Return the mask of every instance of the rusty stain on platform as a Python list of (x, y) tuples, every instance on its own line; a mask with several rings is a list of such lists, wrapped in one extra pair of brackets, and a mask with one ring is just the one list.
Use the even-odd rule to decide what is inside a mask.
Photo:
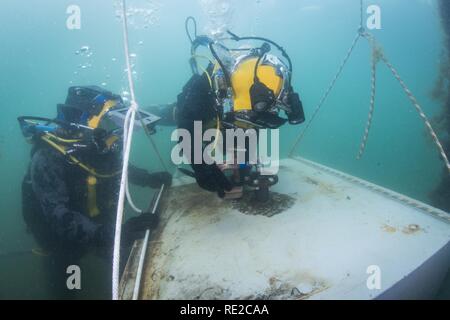
[(394, 227), (386, 224), (385, 223), (382, 227), (382, 230), (388, 233), (393, 233), (397, 232), (397, 228)]
[(415, 224), (411, 224), (402, 229), (402, 231), (404, 234), (411, 235), (415, 234), (421, 231), (422, 231), (422, 229), (419, 225)]

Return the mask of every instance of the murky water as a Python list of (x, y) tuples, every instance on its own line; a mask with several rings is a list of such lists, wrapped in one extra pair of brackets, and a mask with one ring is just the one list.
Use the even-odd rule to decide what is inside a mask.
[[(69, 86), (95, 84), (122, 95), (125, 101), (130, 99), (123, 51), (120, 2), (107, 0), (31, 0), (27, 1), (3, 0), (1, 4), (0, 93), (3, 114), (0, 118), (0, 170), (3, 182), (0, 186), (0, 200), (3, 210), (0, 220), (0, 298), (48, 298), (43, 268), (45, 257), (33, 253), (36, 243), (26, 229), (21, 212), (21, 182), (28, 165), (31, 147), (24, 140), (16, 119), (20, 115), (55, 117), (57, 103), (63, 102)], [(356, 35), (360, 20), (359, 0), (253, 0), (249, 1), (227, 0), (129, 0), (130, 45), (132, 65), (138, 99), (142, 107), (174, 102), (192, 73), (189, 65), (190, 49), (184, 26), (186, 16), (196, 16), (200, 33), (220, 37), (228, 28), (241, 35), (260, 35), (277, 41), (289, 52), (294, 64), (293, 85), (302, 97), (308, 122)], [(366, 150), (361, 160), (356, 159), (366, 124), (370, 98), (371, 51), (368, 42), (362, 38), (357, 45), (349, 61), (327, 100), (297, 149), (296, 154), (357, 176), (422, 201), (448, 209), (449, 182), (442, 159), (422, 120), (388, 69), (383, 64), (378, 65), (375, 112)], [(394, 65), (418, 100), (448, 152), (449, 134), (448, 82), (449, 78), (448, 38), (443, 27), (448, 26), (448, 14), (440, 14), (438, 0), (373, 0), (381, 9), (381, 29), (371, 31), (382, 45), (382, 50)], [(110, 268), (110, 263), (89, 255), (85, 260), (87, 285), (78, 298), (110, 298), (110, 280), (104, 270)], [(136, 134), (132, 155), (133, 163), (150, 171), (161, 170), (154, 151), (143, 134)], [(285, 126), (281, 132), (281, 154), (285, 158), (303, 127)], [(154, 138), (166, 162), (170, 165), (171, 128), (161, 128)], [(67, 28), (67, 7), (77, 5), (81, 10), (81, 29), (71, 30)], [(133, 187), (132, 191), (140, 205), (146, 205), (152, 193), (145, 189)], [(441, 295), (448, 297), (448, 280)]]

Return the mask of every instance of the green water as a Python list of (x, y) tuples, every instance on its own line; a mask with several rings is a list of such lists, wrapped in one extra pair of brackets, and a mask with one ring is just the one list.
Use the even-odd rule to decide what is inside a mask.
[[(0, 186), (0, 203), (2, 207), (0, 218), (0, 254), (28, 250), (35, 245), (31, 236), (27, 235), (21, 215), (20, 184), (28, 163), (30, 147), (24, 142), (15, 118), (21, 115), (54, 116), (56, 104), (64, 101), (68, 86), (104, 83), (109, 90), (119, 93), (127, 89), (120, 20), (116, 18), (115, 8), (112, 0), (2, 0), (0, 4), (0, 99), (3, 113), (0, 119), (0, 172), (3, 182)], [(429, 203), (429, 194), (438, 184), (443, 167), (437, 151), (428, 136), (423, 123), (399, 86), (385, 67), (379, 67), (375, 116), (367, 150), (362, 160), (356, 160), (368, 113), (370, 90), (370, 51), (366, 40), (361, 40), (335, 88), (299, 148), (298, 154)], [(294, 63), (294, 87), (301, 93), (307, 117), (310, 116), (338, 68), (354, 37), (359, 23), (359, 1), (355, 0), (248, 0), (244, 1), (221, 1), (233, 8), (227, 18), (231, 28), (238, 34), (257, 34), (276, 40), (287, 49)], [(184, 21), (189, 14), (197, 17), (201, 34), (209, 19), (204, 1), (186, 0), (130, 1), (130, 6), (155, 9), (152, 23), (146, 28), (138, 18), (130, 29), (131, 52), (135, 53), (136, 93), (141, 105), (173, 102), (190, 75), (189, 59), (190, 45), (184, 32)], [(441, 105), (430, 97), (437, 76), (442, 48), (442, 35), (435, 0), (379, 0), (374, 2), (382, 7), (382, 29), (372, 31), (382, 44), (385, 52), (416, 96), (430, 118), (440, 113)], [(0, 259), (0, 298), (46, 298), (46, 293), (42, 281), (41, 258), (28, 254)], [(100, 276), (99, 266), (110, 267), (92, 258), (87, 265), (92, 266), (90, 285), (81, 297), (109, 298), (108, 281)], [(154, 153), (145, 138), (137, 135), (133, 149), (133, 162), (150, 170), (160, 169)], [(82, 12), (82, 30), (67, 30), (66, 25), (66, 8), (73, 4), (80, 5)], [(286, 156), (300, 127), (285, 127), (281, 134), (282, 155)], [(170, 128), (165, 128), (155, 138), (166, 160), (170, 164)], [(74, 54), (83, 46), (89, 46), (94, 55), (89, 58)], [(145, 203), (149, 197), (146, 190), (134, 189), (139, 203)], [(79, 65), (92, 65), (83, 70)]]

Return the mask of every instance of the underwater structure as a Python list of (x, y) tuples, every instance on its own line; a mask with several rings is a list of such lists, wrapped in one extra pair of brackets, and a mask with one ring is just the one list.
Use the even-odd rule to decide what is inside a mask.
[[(153, 230), (147, 230), (145, 238), (135, 243), (120, 281), (113, 276), (113, 299), (175, 299), (184, 300), (199, 299), (237, 300), (246, 299), (262, 300), (339, 299), (421, 299), (434, 297), (450, 267), (450, 214), (444, 211), (372, 183), (297, 156), (292, 151), (289, 158), (281, 160), (279, 177), (282, 182), (273, 184), (263, 201), (258, 195), (258, 188), (243, 195), (240, 200), (220, 199), (214, 194), (202, 190), (191, 176), (179, 174), (170, 189), (164, 191), (164, 185), (155, 197), (148, 211), (160, 215), (161, 223)], [(450, 163), (442, 145), (418, 102), (387, 58), (378, 48), (377, 40), (362, 28), (362, 23), (342, 65), (316, 110), (316, 114), (332, 89), (359, 39), (364, 38), (373, 46), (372, 82), (375, 83), (376, 65), (380, 60), (387, 65), (400, 84), (427, 127), (450, 171)], [(366, 143), (373, 111), (375, 90), (373, 90), (371, 110), (364, 140), (360, 152), (361, 156)], [(300, 134), (292, 150), (297, 146), (304, 134)]]
[[(444, 49), (442, 55), (439, 76), (433, 94), (433, 98), (442, 102), (443, 108), (442, 112), (436, 120), (439, 129), (443, 138), (443, 144), (447, 155), (450, 155), (450, 2), (446, 0), (439, 0), (439, 8), (444, 36)], [(446, 211), (450, 211), (450, 176), (446, 170), (444, 170), (441, 181), (437, 188), (432, 192), (431, 197), (434, 205)]]
[(219, 299), (291, 300), (308, 299), (406, 299), (433, 298), (450, 267), (450, 214), (371, 183), (302, 158), (295, 157), (281, 161), (280, 182), (271, 189), (270, 201), (260, 202), (250, 193), (238, 201), (221, 200), (214, 194), (201, 190), (190, 177), (183, 175), (176, 177), (172, 188), (160, 195), (161, 225), (142, 241), (136, 242), (121, 280), (120, 299)]

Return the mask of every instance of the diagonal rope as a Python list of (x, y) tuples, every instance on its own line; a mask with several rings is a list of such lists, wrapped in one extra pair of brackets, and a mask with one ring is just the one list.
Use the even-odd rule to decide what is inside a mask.
[(357, 158), (358, 160), (362, 158), (366, 148), (369, 135), (372, 124), (373, 116), (375, 108), (376, 88), (376, 67), (380, 59), (381, 52), (379, 48), (373, 45), (371, 76), (371, 91), (370, 106), (368, 119), (364, 135), (359, 151)]
[(428, 130), (434, 142), (437, 147), (444, 162), (450, 174), (450, 164), (449, 160), (441, 143), (438, 137), (429, 120), (425, 114), (422, 108), (413, 94), (409, 89), (397, 71), (384, 55), (381, 58), (382, 60), (390, 70), (394, 76), (400, 84), (406, 94), (418, 113)]
[(305, 135), (309, 129), (312, 123), (315, 119), (329, 95), (335, 86), (335, 85), (355, 48), (358, 41), (361, 37), (361, 35), (359, 32), (354, 39), (343, 61), (339, 67), (338, 71), (333, 79), (330, 84), (325, 93), (322, 97), (315, 110), (311, 118), (307, 124), (304, 130), (300, 133), (296, 139), (294, 144), (290, 151), (289, 156), (292, 157), (297, 147), (303, 139)]
[(386, 56), (381, 50), (374, 36), (369, 33), (365, 32), (361, 35), (368, 40), (371, 46), (377, 50), (377, 59), (378, 59), (384, 62), (400, 85), (418, 113), (421, 119), (424, 123), (429, 133), (432, 138), (434, 143), (437, 147), (442, 158), (450, 174), (450, 163), (442, 144), (439, 139), (428, 118), (414, 95), (403, 80), (394, 66), (390, 62)]
[(308, 122), (304, 129), (297, 137), (292, 148), (289, 153), (289, 157), (292, 157), (297, 147), (303, 139), (319, 112), (335, 85), (343, 70), (356, 46), (359, 40), (365, 31), (363, 24), (364, 24), (364, 0), (359, 0), (360, 8), (360, 21), (358, 30), (357, 34), (354, 39), (348, 52), (339, 68), (337, 73), (317, 106), (311, 118)]

